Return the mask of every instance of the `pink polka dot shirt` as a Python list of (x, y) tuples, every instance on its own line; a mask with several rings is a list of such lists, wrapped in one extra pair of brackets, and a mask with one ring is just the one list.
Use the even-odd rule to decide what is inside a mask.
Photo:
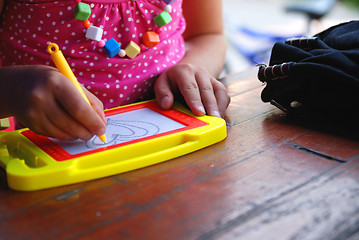
[[(185, 23), (182, 13), (182, 0), (176, 0), (172, 5), (171, 17), (172, 21), (163, 27), (160, 35), (160, 42), (156, 47), (143, 50), (134, 58), (116, 56), (109, 58), (104, 49), (98, 46), (98, 42), (85, 37), (86, 31), (80, 20), (75, 19), (74, 14), (75, 1), (71, 0), (52, 1), (48, 0), (7, 0), (0, 22), (0, 54), (3, 66), (16, 65), (28, 65), (41, 64), (54, 66), (46, 49), (49, 42), (56, 43), (66, 58), (75, 75), (82, 84), (102, 101), (106, 109), (135, 102), (153, 97), (153, 85), (156, 78), (163, 71), (181, 60), (185, 51), (182, 35), (185, 28)], [(91, 14), (89, 19), (93, 25), (103, 29), (102, 39), (106, 41), (113, 38), (121, 44), (121, 48), (125, 48), (130, 41), (141, 44), (143, 34), (156, 28), (153, 18), (162, 12), (166, 4), (160, 0), (102, 0), (92, 1), (82, 0), (82, 2), (89, 4), (91, 8)]]

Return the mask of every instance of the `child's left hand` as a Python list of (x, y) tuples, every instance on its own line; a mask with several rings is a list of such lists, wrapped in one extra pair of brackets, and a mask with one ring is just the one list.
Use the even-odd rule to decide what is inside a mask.
[(181, 94), (184, 98), (187, 104), (194, 114), (200, 116), (206, 114), (219, 117), (224, 117), (224, 113), (230, 102), (230, 98), (223, 84), (212, 76), (205, 68), (196, 66), (192, 64), (180, 63), (173, 66), (162, 73), (156, 81), (154, 88), (156, 98), (160, 106), (164, 109), (168, 109), (172, 107), (176, 95)]

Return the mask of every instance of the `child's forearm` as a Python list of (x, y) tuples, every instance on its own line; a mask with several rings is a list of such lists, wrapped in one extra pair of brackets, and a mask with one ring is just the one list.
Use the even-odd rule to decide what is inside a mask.
[(221, 72), (225, 63), (225, 59), (226, 45), (224, 36), (221, 34), (207, 34), (205, 35), (201, 35), (191, 38), (186, 41), (186, 53), (184, 57), (181, 61), (181, 63), (187, 63), (206, 68), (214, 77), (218, 76)]

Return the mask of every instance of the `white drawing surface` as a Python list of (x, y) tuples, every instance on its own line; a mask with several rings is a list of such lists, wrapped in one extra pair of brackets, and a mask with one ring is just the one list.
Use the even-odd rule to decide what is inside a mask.
[(107, 140), (104, 144), (96, 135), (88, 141), (77, 140), (73, 141), (61, 141), (54, 139), (50, 139), (53, 141), (70, 154), (72, 155), (89, 151), (100, 148), (106, 147), (117, 144), (139, 139), (157, 134), (163, 133), (185, 127), (186, 126), (158, 113), (148, 108), (144, 108), (117, 114), (106, 117), (107, 124), (106, 135)]

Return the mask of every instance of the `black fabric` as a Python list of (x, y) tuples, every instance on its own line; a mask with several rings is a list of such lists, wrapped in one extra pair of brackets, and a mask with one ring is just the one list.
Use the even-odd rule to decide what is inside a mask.
[(326, 111), (334, 109), (339, 109), (345, 111), (359, 111), (359, 21), (353, 21), (332, 27), (310, 38), (289, 39), (284, 43), (279, 42), (273, 45), (269, 66), (260, 66), (258, 74), (259, 80), (266, 83), (261, 95), (262, 101), (266, 102), (270, 102), (285, 111), (292, 112), (299, 111), (303, 109), (319, 111)]

